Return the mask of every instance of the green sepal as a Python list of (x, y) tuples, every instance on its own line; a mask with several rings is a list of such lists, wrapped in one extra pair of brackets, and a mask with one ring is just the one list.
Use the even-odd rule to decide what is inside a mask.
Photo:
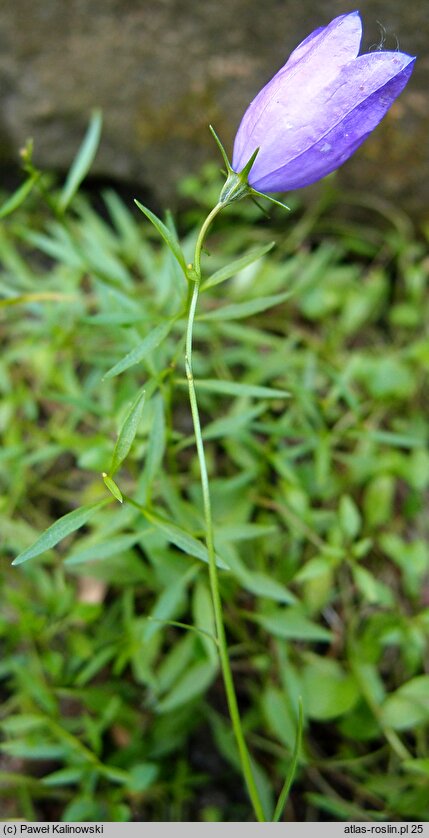
[(220, 139), (216, 133), (212, 125), (208, 125), (210, 130), (220, 151), (226, 167), (226, 181), (221, 191), (219, 201), (222, 204), (227, 205), (246, 196), (250, 196), (261, 210), (265, 214), (265, 210), (255, 200), (254, 196), (265, 198), (272, 203), (285, 209), (290, 211), (290, 208), (282, 202), (265, 193), (260, 192), (249, 185), (248, 181), (248, 177), (260, 149), (258, 146), (255, 150), (241, 171), (237, 173), (233, 169)]
[(227, 171), (227, 175), (233, 172), (232, 168), (225, 150), (223, 145), (215, 130), (212, 125), (209, 125), (209, 129), (212, 134), (219, 149), (223, 158)]
[[(241, 179), (245, 179), (247, 184), (247, 179), (252, 167), (259, 152), (261, 148), (257, 147), (253, 153), (244, 167), (239, 174)], [(251, 187), (248, 188), (251, 189)]]
[(280, 201), (265, 193), (256, 190), (251, 187), (250, 186), (249, 191), (251, 197), (256, 195), (257, 196), (266, 199), (272, 203), (285, 209), (290, 212), (290, 207)]

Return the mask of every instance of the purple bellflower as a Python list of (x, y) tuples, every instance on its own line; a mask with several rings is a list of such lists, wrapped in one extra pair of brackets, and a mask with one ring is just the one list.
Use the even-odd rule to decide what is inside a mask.
[(307, 186), (335, 170), (349, 158), (376, 127), (407, 83), (413, 70), (415, 58), (398, 51), (378, 51), (358, 56), (362, 31), (359, 13), (355, 11), (335, 18), (327, 26), (316, 29), (294, 50), (286, 63), (258, 94), (248, 107), (239, 126), (234, 145), (231, 176), (239, 177), (243, 191), (246, 183), (248, 192), (282, 192)]

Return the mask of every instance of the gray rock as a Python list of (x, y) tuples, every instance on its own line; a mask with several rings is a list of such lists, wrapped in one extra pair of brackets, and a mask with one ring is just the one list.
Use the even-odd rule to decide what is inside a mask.
[[(193, 0), (57, 0), (5, 0), (0, 19), (0, 162), (6, 164), (17, 159), (20, 148), (29, 136), (34, 138), (36, 162), (44, 168), (66, 170), (79, 144), (93, 107), (101, 107), (104, 115), (103, 140), (92, 172), (104, 177), (122, 179), (150, 189), (159, 201), (172, 201), (177, 180), (185, 174), (197, 171), (204, 160), (219, 158), (207, 126), (212, 122), (229, 150), (243, 111), (262, 85), (281, 67), (293, 47), (315, 27), (327, 23), (332, 17), (348, 9), (334, 0), (323, 0), (316, 5), (308, 0), (208, 0), (198, 3)], [(429, 27), (429, 6), (425, 0), (404, 4), (396, 0), (369, 0), (361, 5), (365, 34), (363, 48), (375, 48), (384, 40), (385, 48), (397, 48), (420, 56), (410, 84), (377, 130), (340, 173), (340, 184), (373, 191), (396, 200), (411, 212), (422, 213), (428, 205), (429, 189), (429, 92), (427, 83)]]

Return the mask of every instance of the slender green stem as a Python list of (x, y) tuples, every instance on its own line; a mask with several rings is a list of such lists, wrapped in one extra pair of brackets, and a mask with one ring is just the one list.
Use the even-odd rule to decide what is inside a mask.
[(224, 203), (218, 203), (207, 217), (201, 229), (196, 243), (193, 268), (195, 273), (189, 307), (186, 336), (185, 365), (189, 391), (189, 397), (200, 469), (206, 532), (206, 542), (209, 560), (209, 576), (214, 612), (220, 662), (230, 716), (239, 753), (244, 778), (257, 820), (261, 822), (265, 821), (262, 805), (258, 793), (244, 736), (232, 674), (228, 651), (215, 555), (213, 522), (209, 483), (199, 412), (192, 366), (193, 329), (201, 281), (201, 253), (204, 240), (211, 222), (223, 207)]

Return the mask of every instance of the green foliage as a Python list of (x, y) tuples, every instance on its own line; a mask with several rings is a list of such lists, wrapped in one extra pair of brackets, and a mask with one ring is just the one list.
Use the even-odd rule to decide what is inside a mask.
[(96, 154), (101, 136), (102, 120), (101, 112), (95, 110), (91, 118), (86, 135), (70, 169), (63, 188), (59, 197), (58, 207), (61, 212), (65, 211), (71, 202), (90, 169)]
[[(153, 225), (109, 190), (100, 215), (77, 189), (97, 148), (99, 125), (95, 120), (63, 190), (28, 165), (25, 185), (2, 204), (0, 299), (2, 346), (0, 362), (0, 523), (2, 554), (0, 780), (2, 814), (32, 820), (244, 820), (249, 817), (219, 673), (212, 605), (209, 592), (201, 490), (184, 377), (185, 282), (183, 278), (206, 207), (215, 204), (220, 186), (212, 169), (180, 186), (183, 197), (194, 199), (178, 235), (170, 217), (161, 221), (140, 206)], [(195, 329), (194, 371), (201, 409), (214, 511), (216, 549), (234, 674), (256, 778), (266, 811), (287, 819), (428, 820), (428, 557), (425, 500), (429, 483), (427, 399), (427, 258), (425, 245), (399, 210), (359, 197), (360, 209), (328, 193), (307, 212), (294, 202), (289, 217), (277, 209), (269, 223), (251, 203), (234, 204), (217, 219), (203, 262), (205, 283)], [(295, 780), (284, 816), (281, 812), (293, 773)]]

